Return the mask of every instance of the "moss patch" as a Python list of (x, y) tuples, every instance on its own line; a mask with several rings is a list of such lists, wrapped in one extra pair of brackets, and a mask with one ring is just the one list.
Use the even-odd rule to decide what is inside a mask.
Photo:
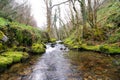
[(9, 66), (7, 65), (10, 65), (14, 63), (19, 62), (22, 60), (24, 60), (28, 58), (29, 56), (27, 53), (23, 52), (4, 52), (6, 53), (2, 53), (0, 56), (0, 72), (4, 70)]
[(51, 38), (50, 41), (51, 43), (55, 43), (57, 40), (55, 38)]
[(31, 50), (32, 48), (31, 52), (36, 54), (40, 54), (45, 52), (45, 48), (44, 44), (40, 43), (35, 43), (33, 44)]
[(101, 51), (99, 49), (99, 45), (93, 46), (89, 46), (85, 44), (84, 43), (81, 47), (86, 50), (95, 51)]
[(28, 58), (29, 56), (27, 53), (23, 52), (6, 52), (1, 54), (3, 55), (1, 56), (4, 56), (8, 58), (12, 58), (13, 60), (13, 62), (19, 62), (24, 58)]
[(12, 64), (13, 60), (12, 58), (4, 57), (5, 56), (0, 56), (0, 72), (7, 68), (8, 65)]
[(100, 46), (100, 51), (105, 53), (112, 54), (120, 54), (120, 47), (114, 46), (112, 46), (107, 44), (105, 45)]
[[(70, 49), (86, 50), (91, 51), (95, 51), (109, 54), (120, 54), (120, 46), (117, 44), (109, 44), (95, 45), (88, 45), (84, 43), (81, 43), (83, 44), (76, 42), (78, 43), (75, 43), (72, 41), (68, 39), (64, 42)], [(73, 45), (73, 43), (74, 43), (74, 44)]]
[(4, 34), (1, 30), (0, 33), (0, 39), (1, 41), (4, 36)]
[(6, 69), (7, 65), (8, 65), (12, 63), (13, 61), (13, 59), (11, 58), (6, 57), (2, 56), (0, 56), (0, 68), (3, 67), (5, 67)]

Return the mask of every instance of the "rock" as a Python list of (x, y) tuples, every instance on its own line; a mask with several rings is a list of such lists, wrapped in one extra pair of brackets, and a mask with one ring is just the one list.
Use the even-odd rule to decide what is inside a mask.
[(35, 43), (33, 44), (31, 50), (32, 48), (31, 52), (36, 54), (40, 54), (45, 52), (45, 48), (43, 44), (41, 43)]
[(8, 37), (5, 35), (4, 34), (1, 30), (0, 33), (0, 40), (1, 40), (5, 42), (8, 40)]

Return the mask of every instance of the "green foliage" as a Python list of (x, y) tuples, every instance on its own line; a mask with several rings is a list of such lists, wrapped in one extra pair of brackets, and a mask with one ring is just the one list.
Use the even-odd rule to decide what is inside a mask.
[(108, 41), (109, 43), (113, 43), (120, 42), (120, 30), (118, 30), (118, 31), (114, 33), (109, 37)]
[(7, 20), (3, 18), (0, 17), (0, 27), (3, 26), (5, 26), (7, 24)]
[(116, 13), (112, 14), (108, 17), (107, 22), (110, 23), (114, 23), (116, 27), (117, 26), (120, 26), (120, 13)]
[(4, 32), (9, 39), (7, 43), (6, 42), (7, 46), (11, 47), (12, 46), (30, 46), (33, 44), (31, 43), (40, 42), (48, 42), (49, 38), (46, 33), (47, 32), (42, 31), (38, 28), (37, 28), (30, 26), (18, 23), (19, 22), (8, 22), (4, 20), (5, 21), (1, 20), (4, 22), (7, 22), (7, 24), (5, 23), (7, 25), (4, 25), (0, 26), (0, 30)]
[(32, 45), (31, 52), (36, 54), (40, 54), (45, 52), (45, 48), (44, 44), (40, 43), (35, 43)]
[(67, 46), (71, 48), (73, 47), (77, 48), (78, 47), (80, 46), (77, 46), (82, 44), (82, 42), (83, 41), (79, 40), (78, 36), (76, 36), (77, 31), (75, 30), (69, 37), (64, 40), (64, 44), (69, 45)]
[(120, 11), (119, 5), (120, 7), (120, 2), (114, 2), (112, 3), (110, 2), (106, 4), (102, 7), (101, 8), (100, 10), (99, 8), (98, 15), (98, 21), (102, 20), (101, 19), (106, 22), (106, 20), (109, 16), (117, 13), (118, 15)]
[(68, 46), (70, 48), (75, 47), (75, 48), (79, 46), (75, 46), (74, 43), (75, 43), (73, 39), (71, 38), (67, 38), (64, 40), (64, 44)]

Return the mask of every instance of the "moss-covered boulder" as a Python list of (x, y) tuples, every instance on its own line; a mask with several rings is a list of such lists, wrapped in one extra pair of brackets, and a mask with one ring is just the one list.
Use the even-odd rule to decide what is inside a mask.
[(5, 56), (0, 56), (0, 72), (7, 68), (8, 65), (12, 64), (13, 60), (12, 58), (4, 57)]
[(31, 52), (36, 54), (40, 54), (45, 52), (45, 45), (41, 43), (34, 43), (31, 48)]
[(23, 52), (4, 52), (6, 53), (2, 53), (0, 56), (0, 72), (4, 71), (8, 66), (14, 63), (19, 62), (22, 60), (24, 60), (28, 58), (29, 56), (27, 53)]
[(6, 53), (2, 53), (2, 56), (9, 58), (12, 58), (13, 60), (13, 62), (20, 62), (21, 60), (26, 58), (26, 60), (29, 56), (27, 53), (23, 52), (4, 52)]
[(51, 43), (55, 43), (57, 40), (58, 39), (52, 38), (50, 40)]

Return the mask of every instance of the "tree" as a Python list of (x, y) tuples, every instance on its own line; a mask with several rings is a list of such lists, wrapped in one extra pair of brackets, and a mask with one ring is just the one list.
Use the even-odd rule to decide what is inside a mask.
[(51, 28), (52, 24), (52, 9), (55, 7), (66, 3), (70, 1), (69, 0), (56, 4), (53, 5), (52, 0), (44, 0), (46, 7), (46, 14), (47, 18), (46, 16), (47, 22), (47, 31), (51, 39), (53, 37), (52, 32), (52, 26)]
[(0, 16), (5, 18), (9, 18), (11, 14), (12, 14), (16, 13), (12, 10), (12, 5), (11, 5), (13, 2), (13, 0), (0, 0)]

